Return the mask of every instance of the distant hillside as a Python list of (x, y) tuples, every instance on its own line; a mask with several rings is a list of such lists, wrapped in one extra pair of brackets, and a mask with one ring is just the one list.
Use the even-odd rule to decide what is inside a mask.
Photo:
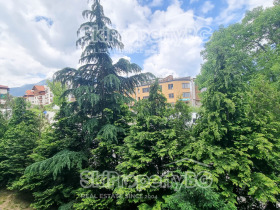
[(32, 89), (34, 85), (46, 85), (47, 80), (44, 80), (40, 82), (35, 84), (27, 84), (20, 87), (10, 88), (10, 94), (13, 96), (19, 97), (24, 95), (26, 91), (27, 90), (28, 90)]

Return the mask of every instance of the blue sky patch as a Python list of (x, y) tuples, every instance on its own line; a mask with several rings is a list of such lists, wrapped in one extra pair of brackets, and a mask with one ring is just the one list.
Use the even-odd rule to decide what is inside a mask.
[(36, 16), (35, 19), (36, 22), (44, 21), (49, 25), (47, 26), (52, 26), (54, 22), (52, 19), (44, 16)]

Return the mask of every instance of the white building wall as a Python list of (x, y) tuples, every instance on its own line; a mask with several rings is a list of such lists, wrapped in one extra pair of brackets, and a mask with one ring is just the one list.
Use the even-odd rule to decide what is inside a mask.
[(191, 106), (195, 107), (196, 105), (196, 91), (194, 79), (192, 77), (190, 85), (191, 97)]
[(45, 103), (44, 101), (45, 105), (51, 104), (53, 101), (53, 94), (48, 86), (45, 86), (45, 93), (46, 91), (45, 99)]
[(0, 89), (0, 94), (7, 94), (8, 93), (7, 89)]
[(35, 98), (33, 97), (27, 97), (26, 100), (32, 104), (35, 104)]
[[(4, 94), (4, 95), (8, 94), (8, 90), (6, 89), (0, 89), (0, 94)], [(0, 97), (0, 104), (5, 104), (6, 102), (6, 100), (5, 99), (1, 99)]]
[(45, 95), (39, 95), (34, 97), (34, 101), (35, 103), (33, 104), (38, 105), (47, 105), (46, 100), (47, 102), (46, 97)]

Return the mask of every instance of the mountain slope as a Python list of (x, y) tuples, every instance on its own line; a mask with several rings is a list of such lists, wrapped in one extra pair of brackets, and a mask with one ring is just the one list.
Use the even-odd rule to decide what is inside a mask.
[(27, 90), (28, 90), (32, 89), (34, 85), (45, 85), (47, 84), (47, 80), (44, 80), (40, 82), (35, 84), (27, 84), (20, 87), (10, 88), (10, 94), (13, 96), (19, 97), (24, 95), (26, 91)]

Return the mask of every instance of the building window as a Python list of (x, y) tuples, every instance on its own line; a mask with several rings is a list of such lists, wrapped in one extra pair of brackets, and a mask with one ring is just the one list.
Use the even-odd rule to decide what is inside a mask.
[(138, 101), (142, 100), (140, 99), (142, 98), (138, 97)]
[(173, 88), (173, 84), (169, 84), (168, 87), (169, 90), (172, 90)]
[(169, 98), (174, 98), (174, 93), (170, 93), (172, 94), (169, 94)]
[(183, 98), (190, 98), (190, 92), (184, 92), (183, 94)]
[(143, 88), (143, 93), (145, 93), (149, 92), (149, 89), (151, 88)]
[(190, 83), (182, 83), (182, 88), (185, 89), (189, 89), (190, 87)]
[(138, 93), (140, 93), (140, 89), (138, 87)]
[(144, 96), (143, 99), (148, 99), (150, 97), (148, 96)]

